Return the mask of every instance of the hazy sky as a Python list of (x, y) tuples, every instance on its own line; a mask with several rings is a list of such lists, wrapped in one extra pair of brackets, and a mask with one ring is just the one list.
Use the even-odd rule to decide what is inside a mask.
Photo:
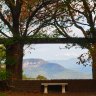
[(79, 56), (83, 53), (86, 53), (88, 51), (86, 49), (76, 48), (75, 47), (77, 46), (70, 48), (72, 49), (65, 49), (64, 45), (65, 47), (65, 44), (34, 44), (36, 45), (32, 45), (28, 48), (25, 47), (24, 50), (25, 48), (25, 53), (24, 58), (40, 58), (46, 60), (67, 60), (73, 58), (75, 58)]
[[(25, 50), (25, 54), (24, 58), (40, 58), (46, 60), (67, 60), (72, 58), (76, 58), (77, 57), (83, 53), (86, 53), (87, 51), (88, 50), (79, 48), (75, 49), (76, 46), (71, 48), (72, 49), (64, 49), (64, 46), (66, 45), (62, 44), (34, 44), (36, 45), (31, 45), (31, 49), (30, 47)], [(75, 37), (83, 37), (83, 36), (82, 32), (75, 27), (73, 25), (72, 29), (73, 31), (69, 33), (71, 37), (72, 35), (73, 37), (74, 32), (75, 33)], [(25, 46), (24, 50), (26, 48)], [(60, 49), (61, 48), (63, 49)]]

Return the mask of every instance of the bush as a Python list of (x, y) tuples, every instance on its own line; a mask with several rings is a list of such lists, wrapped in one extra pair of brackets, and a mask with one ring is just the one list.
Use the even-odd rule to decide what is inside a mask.
[(47, 78), (41, 75), (39, 75), (35, 78), (38, 80), (47, 80)]
[(5, 80), (7, 75), (7, 74), (5, 70), (1, 70), (0, 73), (0, 80)]

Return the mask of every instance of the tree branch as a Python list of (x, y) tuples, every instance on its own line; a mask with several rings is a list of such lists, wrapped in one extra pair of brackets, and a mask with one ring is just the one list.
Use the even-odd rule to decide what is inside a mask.
[[(67, 33), (62, 27), (63, 26), (60, 26), (56, 20), (55, 18), (55, 23), (56, 25), (55, 26), (59, 32), (59, 33), (65, 37), (70, 37)], [(60, 31), (61, 28), (62, 31)]]
[(2, 13), (0, 11), (0, 19), (5, 23), (3, 24), (7, 25), (11, 32), (13, 32), (12, 27), (9, 22), (5, 19)]
[(12, 13), (15, 6), (15, 0), (5, 0), (6, 5), (10, 8), (10, 9)]
[[(44, 27), (44, 24), (41, 24), (37, 29), (33, 30), (34, 31), (33, 35), (30, 35), (33, 37), (37, 34), (42, 27)], [(32, 31), (28, 33), (27, 35), (29, 35), (33, 32)]]
[[(52, 20), (53, 17), (51, 17), (51, 18), (46, 20), (41, 24), (40, 25), (36, 30), (32, 36), (33, 37), (38, 33), (40, 29), (46, 26), (47, 26), (46, 21), (47, 23)], [(31, 32), (28, 34), (29, 35)]]
[(94, 1), (94, 6), (91, 11), (91, 12), (95, 12), (94, 11), (96, 7), (96, 3)]
[(82, 0), (84, 7), (85, 11), (83, 12), (85, 12), (87, 17), (86, 17), (88, 24), (89, 22), (90, 27), (94, 29), (94, 21), (93, 20), (91, 11), (89, 6), (88, 5), (87, 1), (86, 0)]
[(74, 11), (79, 13), (85, 16), (85, 13), (80, 11), (81, 10), (74, 9), (70, 4), (70, 8)]
[(65, 37), (67, 36), (59, 29), (57, 25), (54, 25), (58, 31), (58, 33)]
[(9, 38), (9, 36), (5, 34), (5, 33), (0, 30), (0, 33), (4, 36), (8, 38)]
[(86, 24), (80, 22), (74, 21), (77, 23), (82, 25), (86, 25), (88, 26), (90, 25)]
[(96, 15), (94, 18), (94, 25), (96, 21)]
[(29, 25), (32, 19), (38, 11), (39, 10), (43, 8), (45, 6), (49, 4), (52, 0), (47, 0), (49, 1), (44, 2), (37, 7), (32, 13), (31, 15), (28, 19), (26, 25), (25, 31), (23, 35), (24, 36), (26, 36)]
[(75, 26), (80, 29), (83, 33), (83, 34), (85, 37), (86, 39), (87, 35), (86, 32), (82, 27), (77, 24), (74, 18), (70, 8), (70, 5), (68, 5), (68, 10), (72, 20)]

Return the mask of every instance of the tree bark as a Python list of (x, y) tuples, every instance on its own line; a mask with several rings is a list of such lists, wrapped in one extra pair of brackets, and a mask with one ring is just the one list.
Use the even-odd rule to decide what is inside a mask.
[(93, 79), (96, 79), (96, 57), (93, 61), (92, 67), (92, 71)]
[(6, 68), (7, 76), (7, 80), (21, 80), (22, 78), (22, 67), (23, 53), (23, 46), (25, 45), (21, 44), (16, 44), (18, 43), (6, 46)]
[(96, 43), (94, 43), (94, 45), (93, 43), (90, 51), (92, 58), (92, 73), (93, 79), (96, 79)]

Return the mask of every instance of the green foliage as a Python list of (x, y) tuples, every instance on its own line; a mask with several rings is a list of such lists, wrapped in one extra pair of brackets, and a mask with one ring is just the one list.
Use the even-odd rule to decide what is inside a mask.
[(1, 93), (0, 91), (0, 96), (6, 96), (6, 94), (5, 93)]
[(23, 75), (23, 80), (47, 80), (47, 78), (45, 76), (39, 75), (35, 78), (33, 78), (29, 77), (31, 78), (27, 77), (24, 73)]
[(5, 59), (6, 55), (5, 48), (3, 45), (0, 45), (0, 80), (5, 80), (6, 78), (6, 72), (4, 62), (5, 64)]
[(24, 73), (23, 76), (23, 80), (35, 80), (35, 78), (30, 78), (25, 75)]
[(23, 73), (23, 78), (24, 80), (28, 79), (26, 75), (24, 74)]
[(4, 63), (6, 55), (5, 48), (3, 45), (0, 45), (0, 64)]
[(5, 80), (6, 79), (6, 75), (7, 75), (5, 70), (3, 69), (1, 70), (0, 71), (0, 80)]
[(39, 75), (35, 78), (38, 80), (47, 80), (47, 78), (45, 76)]
[(53, 38), (58, 38), (62, 35), (56, 30), (52, 31), (52, 32), (48, 34), (47, 32), (42, 32), (44, 33), (40, 32), (33, 36), (35, 37), (32, 38), (50, 38), (48, 39)]

